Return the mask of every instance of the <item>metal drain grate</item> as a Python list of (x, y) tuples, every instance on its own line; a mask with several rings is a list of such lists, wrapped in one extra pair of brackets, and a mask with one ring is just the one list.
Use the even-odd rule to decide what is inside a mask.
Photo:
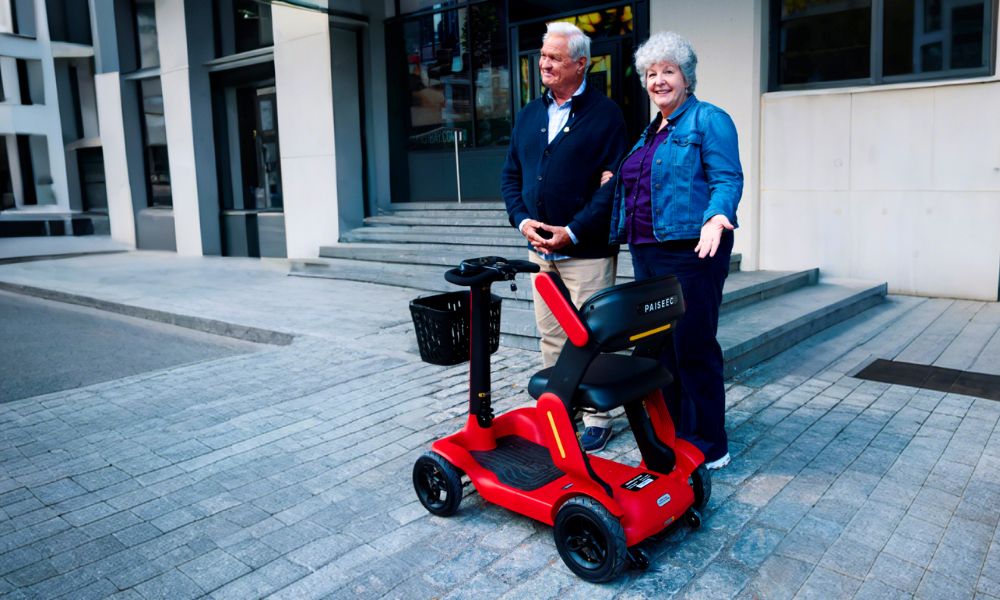
[(950, 393), (959, 394), (1000, 401), (1000, 376), (988, 374), (896, 361), (877, 359), (853, 376), (857, 378), (887, 383), (896, 384)]

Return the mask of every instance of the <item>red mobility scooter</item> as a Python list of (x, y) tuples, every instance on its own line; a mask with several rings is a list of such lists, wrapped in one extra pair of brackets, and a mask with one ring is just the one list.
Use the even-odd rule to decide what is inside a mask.
[[(424, 361), (453, 365), (470, 359), (469, 416), (463, 430), (438, 440), (414, 463), (413, 481), (419, 501), (433, 514), (447, 516), (457, 512), (462, 496), (464, 473), (484, 499), (554, 527), (555, 544), (565, 564), (580, 577), (591, 582), (606, 582), (619, 576), (625, 567), (648, 568), (648, 555), (636, 545), (680, 520), (695, 528), (701, 524), (700, 510), (709, 499), (711, 484), (702, 453), (693, 445), (677, 437), (660, 389), (672, 381), (671, 374), (654, 358), (684, 309), (680, 285), (673, 276), (623, 284), (598, 292), (577, 311), (560, 277), (545, 272), (535, 279), (536, 288), (569, 337), (555, 366), (540, 371), (531, 378), (527, 391), (538, 403), (494, 416), (491, 404), (489, 356), (498, 344), (500, 299), (489, 291), (494, 282), (514, 280), (516, 273), (537, 272), (539, 268), (527, 261), (486, 257), (467, 260), (445, 274), (446, 280), (471, 290), (417, 299), (410, 304)], [(578, 442), (573, 416), (580, 408), (605, 411), (623, 406), (643, 461), (635, 467), (585, 453)], [(445, 314), (450, 331), (431, 330), (417, 313)], [(434, 355), (431, 348), (451, 345), (452, 351)], [(631, 356), (615, 353), (634, 347)]]

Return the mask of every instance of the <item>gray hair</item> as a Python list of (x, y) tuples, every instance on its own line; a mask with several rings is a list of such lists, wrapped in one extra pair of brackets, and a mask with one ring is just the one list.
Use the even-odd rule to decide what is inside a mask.
[(643, 79), (647, 70), (653, 65), (663, 62), (671, 62), (679, 67), (686, 82), (688, 92), (693, 93), (696, 87), (697, 79), (696, 75), (697, 57), (693, 47), (687, 39), (674, 32), (659, 32), (654, 34), (635, 51), (635, 64), (638, 76)]
[(551, 22), (546, 24), (546, 32), (543, 37), (543, 43), (547, 42), (550, 36), (562, 36), (566, 38), (571, 60), (575, 61), (581, 57), (586, 57), (585, 69), (589, 68), (591, 60), (590, 51), (591, 39), (580, 29), (571, 23), (559, 21), (561, 22)]

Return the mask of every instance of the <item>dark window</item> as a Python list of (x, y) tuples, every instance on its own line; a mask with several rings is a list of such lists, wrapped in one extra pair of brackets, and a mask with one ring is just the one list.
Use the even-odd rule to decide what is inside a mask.
[(34, 4), (34, 0), (12, 0), (10, 3), (12, 27), (13, 33), (23, 36), (35, 38), (36, 34)]
[(213, 21), (215, 56), (222, 57), (273, 46), (273, 23), (270, 3), (253, 0), (213, 0), (211, 8), (211, 17)]
[(149, 207), (172, 207), (171, 189), (161, 83), (158, 77), (139, 81), (143, 118), (143, 127), (148, 188), (147, 195)]
[(69, 66), (68, 73), (70, 88), (71, 101), (73, 108), (73, 133), (75, 133), (75, 139), (79, 139), (84, 138), (82, 108), (82, 104), (79, 83), (79, 72), (76, 66)]
[(68, 42), (87, 45), (92, 45), (92, 38), (90, 22), (89, 5), (87, 0), (47, 0), (47, 13), (49, 25), (50, 38), (55, 41)]
[(824, 83), (873, 84), (919, 79), (964, 77), (990, 74), (989, 50), (992, 46), (994, 15), (992, 1), (983, 0), (773, 0), (772, 9), (773, 46), (771, 89), (794, 87), (821, 87)]
[(16, 59), (15, 63), (19, 86), (20, 97), (20, 103), (24, 105), (29, 105), (34, 104), (30, 87), (30, 81), (28, 71), (28, 64), (27, 60), (21, 59)]
[(154, 0), (134, 0), (134, 10), (137, 56), (140, 69), (158, 67), (160, 63), (158, 48), (158, 38), (155, 14), (155, 5)]
[(15, 208), (16, 205), (13, 192), (13, 180), (10, 168), (10, 162), (7, 153), (7, 137), (0, 135), (0, 211)]
[(235, 0), (233, 4), (235, 11), (234, 20), (236, 53), (243, 52), (273, 45), (273, 35), (271, 11), (271, 5), (251, 0)]

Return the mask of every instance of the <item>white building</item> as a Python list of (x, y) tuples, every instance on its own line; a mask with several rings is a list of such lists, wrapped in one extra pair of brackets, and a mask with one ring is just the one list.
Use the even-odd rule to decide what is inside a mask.
[[(462, 199), (498, 199), (498, 174), (514, 114), (523, 103), (538, 95), (537, 54), (545, 21), (565, 17), (592, 31), (595, 66), (588, 79), (622, 104), (632, 136), (637, 134), (650, 115), (644, 91), (629, 67), (633, 48), (653, 30), (675, 30), (690, 38), (699, 53), (698, 97), (727, 109), (737, 124), (746, 179), (737, 244), (745, 269), (791, 269), (819, 266), (825, 277), (887, 281), (891, 292), (997, 301), (1000, 288), (1000, 120), (991, 113), (1000, 103), (1000, 80), (996, 77), (998, 12), (996, 0), (719, 0), (710, 3), (679, 0), (629, 0), (616, 3), (561, 0), (273, 0), (90, 0), (95, 36), (96, 91), (113, 237), (141, 248), (174, 249), (181, 254), (313, 257), (369, 215), (404, 201), (456, 201), (455, 133), (458, 129)], [(74, 210), (71, 176), (52, 175), (52, 194), (60, 208)], [(20, 113), (0, 112), (0, 133), (22, 127)], [(48, 144), (50, 171), (59, 171), (67, 153)], [(52, 119), (38, 116), (38, 128), (25, 131), (53, 139)], [(0, 33), (0, 54), (10, 58), (18, 37)], [(36, 16), (54, 3), (34, 0)], [(0, 111), (38, 109), (2, 104)], [(39, 26), (35, 47), (48, 43)], [(30, 0), (1, 0), (19, 8)]]
[(0, 235), (87, 233), (93, 232), (92, 220), (79, 218), (85, 212), (106, 213), (107, 207), (94, 85), (93, 35), (88, 0), (6, 0), (0, 3), (0, 212)]

